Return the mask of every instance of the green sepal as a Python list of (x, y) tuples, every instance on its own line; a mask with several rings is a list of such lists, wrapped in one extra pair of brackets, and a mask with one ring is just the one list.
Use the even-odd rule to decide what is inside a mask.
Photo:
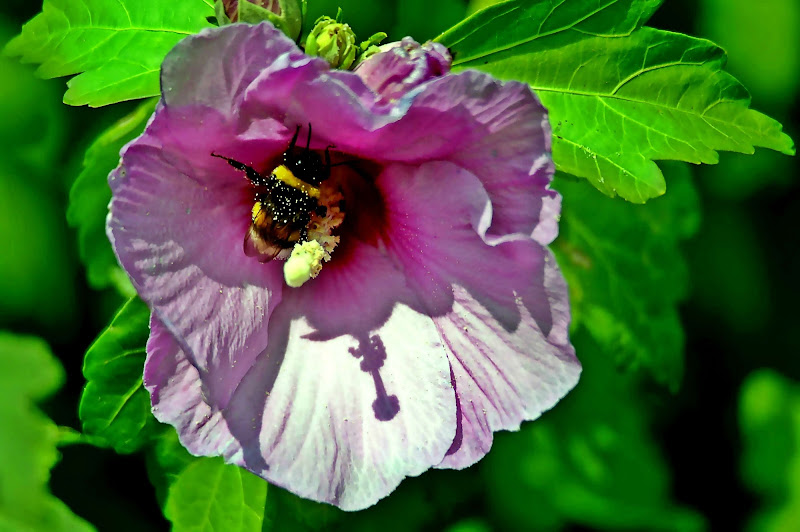
[[(303, 19), (303, 3), (296, 0), (279, 0), (279, 5), (281, 9), (281, 16), (247, 0), (240, 0), (237, 4), (237, 22), (255, 24), (265, 21), (269, 21), (293, 40), (297, 40), (301, 32)], [(214, 7), (217, 19), (220, 26), (233, 23), (225, 11), (223, 0), (216, 0)]]
[(230, 19), (225, 11), (224, 0), (216, 0), (214, 6), (215, 14), (217, 21), (218, 26), (228, 25), (232, 23)]
[(356, 44), (356, 38), (355, 34), (348, 24), (340, 22), (341, 18), (341, 9), (338, 10), (336, 19), (325, 16), (318, 18), (313, 28), (306, 39), (305, 46), (306, 54), (323, 58), (334, 68), (345, 70), (350, 68), (354, 64), (360, 47)]
[(379, 44), (389, 36), (384, 32), (377, 32), (366, 40), (360, 43), (359, 48), (358, 63), (365, 60), (375, 54), (380, 52)]

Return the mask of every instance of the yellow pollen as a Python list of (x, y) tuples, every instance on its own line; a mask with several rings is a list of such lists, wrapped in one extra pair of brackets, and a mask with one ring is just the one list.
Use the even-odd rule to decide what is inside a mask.
[(309, 196), (315, 198), (320, 198), (320, 193), (319, 189), (299, 179), (284, 165), (280, 165), (272, 171), (272, 176), (284, 183), (307, 194)]
[(307, 232), (306, 236), (307, 240), (295, 244), (284, 266), (284, 279), (289, 287), (297, 288), (319, 275), (324, 262), (331, 261), (331, 254), (337, 246), (340, 239), (339, 235), (333, 234), (342, 223), (345, 215), (341, 208), (343, 197), (341, 192), (333, 182), (325, 181), (320, 188), (314, 190), (320, 193), (319, 206), (325, 207), (325, 214), (321, 215), (317, 210), (310, 213), (310, 220), (306, 228)]
[(321, 270), (325, 252), (322, 247), (318, 242), (312, 240), (296, 244), (293, 249), (291, 255), (284, 266), (284, 277), (288, 286), (296, 288), (301, 286), (308, 280), (317, 276)]

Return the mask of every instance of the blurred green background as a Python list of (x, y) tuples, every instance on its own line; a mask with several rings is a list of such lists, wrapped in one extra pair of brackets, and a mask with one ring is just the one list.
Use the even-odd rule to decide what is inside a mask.
[[(691, 294), (680, 310), (686, 333), (685, 378), (677, 393), (617, 370), (611, 353), (603, 353), (581, 329), (572, 338), (586, 369), (579, 387), (552, 412), (514, 434), (498, 434), (492, 451), (479, 465), (462, 472), (434, 471), (403, 483), (397, 493), (368, 512), (336, 518), (336, 526), (349, 529), (444, 530), (456, 531), (581, 529), (632, 530), (800, 530), (800, 364), (798, 335), (800, 283), (798, 159), (762, 150), (752, 156), (724, 153), (718, 165), (690, 168), (701, 199), (701, 229), (683, 246), (690, 266)], [(32, 68), (0, 56), (0, 141), (4, 147), (0, 166), (0, 329), (44, 338), (67, 372), (63, 387), (41, 407), (58, 425), (78, 428), (77, 405), (83, 383), (81, 368), (83, 353), (123, 300), (115, 291), (91, 291), (78, 256), (76, 232), (67, 225), (68, 190), (79, 171), (86, 148), (101, 131), (135, 108), (133, 103), (98, 109), (71, 108), (61, 104), (65, 80), (36, 80)], [(795, 141), (800, 135), (798, 88), (800, 81), (800, 4), (795, 0), (668, 0), (648, 25), (709, 38), (730, 52), (729, 70), (752, 91), (753, 107), (781, 121)], [(167, 529), (140, 455), (125, 456), (83, 445), (63, 446), (61, 460), (52, 471), (50, 491), (100, 530), (154, 530)], [(342, 7), (345, 19), (361, 37), (385, 30), (392, 41), (408, 34), (423, 41), (461, 20), (467, 11), (491, 2), (392, 0), (380, 2), (309, 0), (309, 21)], [(0, 8), (0, 45), (41, 9), (36, 2), (8, 0)], [(326, 508), (309, 507), (304, 524), (313, 527), (326, 522)], [(292, 505), (297, 502), (275, 490), (270, 496)]]

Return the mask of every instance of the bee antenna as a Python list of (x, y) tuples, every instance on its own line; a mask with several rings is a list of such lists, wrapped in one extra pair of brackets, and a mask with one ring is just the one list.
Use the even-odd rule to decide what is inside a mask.
[(295, 147), (296, 143), (301, 127), (300, 125), (297, 125), (295, 132), (290, 143), (288, 151), (290, 151)]
[(312, 127), (310, 122), (309, 121), (308, 128), (308, 133), (306, 150), (307, 152), (310, 151), (310, 142), (312, 134)]

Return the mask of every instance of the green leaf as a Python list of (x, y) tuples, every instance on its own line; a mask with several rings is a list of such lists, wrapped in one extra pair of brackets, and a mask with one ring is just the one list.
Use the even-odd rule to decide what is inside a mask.
[[(703, 529), (703, 520), (696, 512), (676, 506), (669, 494), (669, 468), (652, 435), (646, 407), (633, 375), (619, 373), (602, 348), (582, 328), (571, 336), (584, 367), (578, 386), (552, 410), (533, 423), (525, 424), (519, 433), (497, 433), (491, 452), (481, 462), (489, 509), (505, 530), (559, 530), (576, 523), (590, 530), (636, 530), (689, 532)], [(531, 511), (531, 501), (535, 501), (535, 511)]]
[[(349, 515), (334, 506), (302, 498), (276, 486), (271, 486), (265, 512), (265, 525), (264, 529), (273, 532), (311, 532), (337, 530), (340, 524), (346, 524), (345, 528), (350, 532), (364, 530), (364, 527), (359, 527), (359, 518), (364, 516), (364, 512)], [(384, 529), (392, 530), (394, 527), (384, 525)], [(385, 518), (387, 514), (381, 514)]]
[(261, 531), (267, 494), (267, 483), (262, 479), (237, 466), (225, 464), (222, 458), (205, 458), (195, 460), (182, 470), (169, 488), (165, 508), (165, 515), (173, 523), (173, 532), (194, 531), (211, 532), (215, 531), (236, 532)]
[(487, 7), (439, 35), (436, 40), (447, 46), (454, 55), (454, 66), (483, 59), (493, 59), (493, 56), (516, 47), (539, 41), (545, 41), (550, 36), (573, 32), (584, 35), (623, 36), (628, 35), (648, 20), (664, 0), (510, 0)]
[(0, 331), (0, 530), (53, 532), (70, 531), (81, 532), (94, 530), (90, 525), (72, 513), (67, 506), (48, 492), (47, 486), (50, 470), (58, 460), (57, 446), (60, 436), (59, 428), (32, 404), (50, 396), (60, 387), (64, 379), (63, 370), (44, 342), (35, 338), (17, 336)]
[(24, 26), (21, 34), (12, 40), (5, 49), (7, 54), (21, 57), (22, 62), (41, 63), (36, 73), (47, 78), (80, 74), (68, 82), (68, 88), (63, 101), (70, 105), (88, 105), (95, 107), (122, 101), (153, 96), (159, 94), (159, 76), (160, 66), (165, 56), (179, 40), (212, 25), (205, 18), (214, 15), (213, 0), (178, 0), (166, 2), (159, 0), (44, 0), (43, 11)]
[(683, 372), (683, 336), (676, 305), (685, 296), (687, 285), (686, 263), (679, 247), (681, 241), (695, 232), (699, 222), (698, 201), (685, 165), (671, 162), (668, 175), (674, 192), (645, 205), (606, 201), (599, 193), (579, 181), (558, 175), (554, 185), (563, 195), (563, 208), (559, 236), (554, 245), (555, 253), (569, 285), (574, 324), (584, 326), (604, 348), (607, 353), (615, 355), (618, 363), (636, 369), (645, 369), (659, 381), (676, 390)]
[(268, 483), (262, 479), (237, 466), (225, 464), (222, 458), (197, 457), (190, 455), (180, 443), (175, 430), (167, 429), (158, 435), (147, 456), (148, 474), (156, 489), (156, 493), (165, 515), (172, 523), (174, 532), (193, 531), (241, 532), (271, 530), (270, 522), (265, 516), (266, 512)]
[(134, 290), (127, 277), (118, 264), (105, 231), (105, 224), (111, 193), (108, 183), (108, 174), (119, 164), (121, 148), (143, 131), (149, 117), (154, 111), (156, 100), (152, 99), (144, 102), (135, 110), (102, 133), (87, 150), (82, 169), (70, 191), (70, 200), (67, 216), (70, 225), (78, 230), (78, 239), (80, 256), (86, 267), (88, 280), (91, 286), (97, 289), (106, 288), (113, 285), (124, 295), (129, 297), (134, 295)]
[(800, 518), (800, 385), (770, 370), (760, 370), (748, 376), (742, 387), (739, 408), (739, 418), (743, 441), (742, 466), (742, 475), (746, 484), (763, 498), (764, 506), (756, 514), (747, 529), (754, 531), (771, 531), (794, 530)]
[(153, 444), (147, 449), (146, 460), (148, 476), (156, 491), (156, 496), (160, 506), (164, 509), (169, 488), (185, 468), (196, 461), (202, 459), (189, 454), (179, 441), (176, 431), (170, 428), (166, 428), (155, 437)]
[(145, 348), (149, 333), (149, 309), (139, 298), (131, 298), (120, 310), (106, 330), (98, 337), (87, 352), (84, 360), (83, 373), (87, 381), (80, 401), (79, 414), (85, 433), (94, 436), (93, 443), (114, 448), (118, 453), (129, 453), (138, 449), (151, 438), (159, 425), (151, 413), (149, 395), (142, 385), (143, 366), (146, 356)]
[(722, 70), (726, 59), (724, 51), (709, 41), (641, 26), (659, 5), (661, 0), (543, 0), (531, 2), (511, 0), (483, 10), (437, 38), (454, 53), (454, 69), (477, 68), (503, 79), (514, 79), (529, 83), (548, 109), (553, 130), (553, 156), (558, 170), (586, 178), (605, 194), (640, 203), (665, 193), (665, 182), (655, 160), (677, 160), (695, 163), (717, 163), (719, 150), (752, 153), (755, 146), (767, 147), (787, 154), (794, 154), (793, 141), (781, 131), (781, 124), (749, 108), (750, 98), (742, 84)]
[[(312, 532), (320, 530), (331, 530), (346, 514), (334, 506), (303, 499), (276, 486), (269, 486), (267, 482), (232, 465), (223, 465), (221, 459), (191, 456), (180, 443), (175, 430), (165, 430), (159, 434), (147, 454), (148, 475), (156, 490), (157, 497), (168, 519), (172, 521), (177, 530), (213, 530), (270, 530), (276, 532)], [(200, 488), (191, 485), (206, 486), (213, 481), (206, 477), (219, 475), (220, 491), (231, 490), (222, 483), (232, 483), (238, 486), (234, 489), (241, 492), (230, 512), (226, 514), (217, 506), (229, 504), (226, 493), (206, 493), (202, 503), (192, 491)], [(194, 504), (210, 508), (207, 517), (203, 517)], [(265, 499), (263, 491), (268, 486), (269, 497)], [(212, 462), (205, 465), (196, 465), (200, 462)], [(233, 473), (238, 469), (240, 477)], [(241, 528), (234, 527), (241, 523)]]

